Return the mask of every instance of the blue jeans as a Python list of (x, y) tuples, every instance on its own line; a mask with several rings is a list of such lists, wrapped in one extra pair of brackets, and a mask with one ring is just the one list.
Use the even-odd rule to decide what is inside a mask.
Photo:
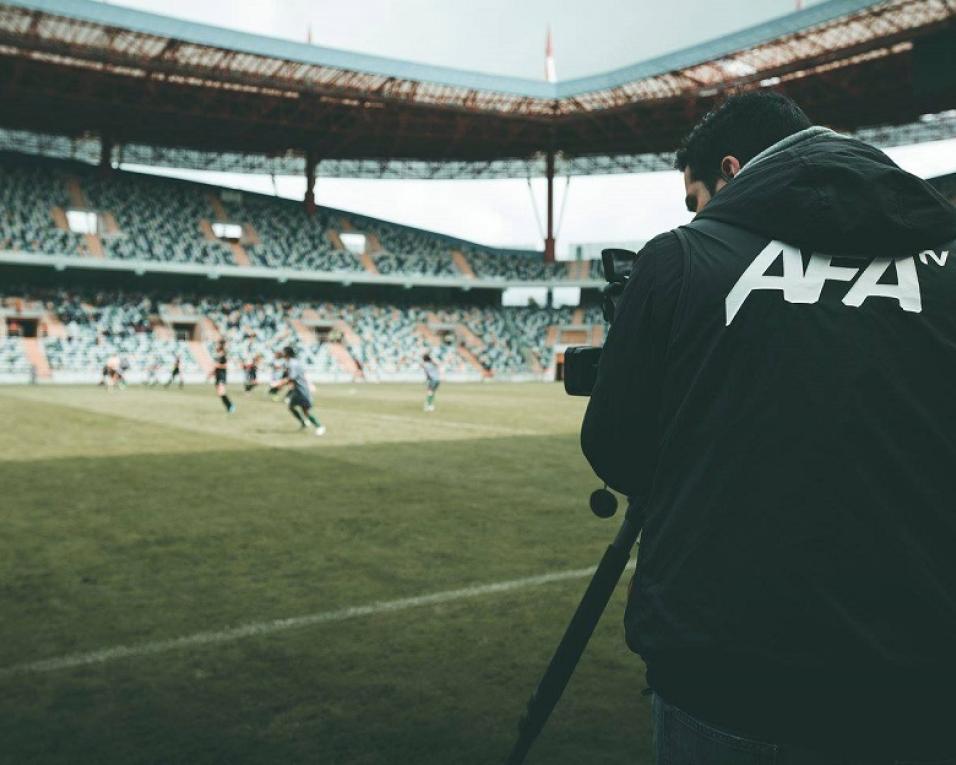
[(928, 761), (894, 760), (875, 761), (871, 759), (837, 756), (790, 746), (780, 746), (746, 738), (704, 722), (668, 703), (655, 693), (653, 700), (654, 747), (657, 765), (956, 765), (956, 759)]

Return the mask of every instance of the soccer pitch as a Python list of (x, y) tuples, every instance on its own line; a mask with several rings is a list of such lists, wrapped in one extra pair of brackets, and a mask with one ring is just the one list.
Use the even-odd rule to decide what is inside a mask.
[[(442, 385), (435, 413), (422, 413), (423, 387), (406, 385), (319, 386), (316, 412), (329, 431), (324, 438), (301, 432), (287, 410), (260, 391), (246, 397), (230, 386), (239, 411), (227, 417), (209, 385), (171, 390), (134, 388), (110, 394), (96, 387), (0, 387), (0, 516), (0, 763), (500, 763), (513, 743), (517, 720), (587, 584), (581, 569), (595, 566), (618, 524), (595, 519), (587, 509), (588, 493), (599, 485), (579, 451), (578, 432), (586, 401), (566, 397), (557, 384)], [(651, 763), (650, 723), (641, 662), (624, 645), (621, 625), (625, 586), (623, 581), (529, 763)]]

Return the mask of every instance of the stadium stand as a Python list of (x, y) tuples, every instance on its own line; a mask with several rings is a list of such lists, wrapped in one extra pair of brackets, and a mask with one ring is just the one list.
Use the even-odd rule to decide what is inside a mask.
[(241, 194), (222, 202), (224, 212), (228, 220), (238, 222), (244, 229), (245, 247), (252, 264), (272, 268), (337, 272), (354, 272), (363, 270), (361, 263), (353, 254), (345, 250), (333, 235), (333, 217), (331, 211), (319, 207), (313, 216), (306, 215), (300, 204), (263, 195)]
[(64, 209), (70, 205), (64, 178), (55, 171), (56, 163), (18, 161), (14, 155), (6, 155), (0, 167), (0, 248), (40, 253), (63, 253), (71, 255), (81, 255), (82, 236), (68, 231)]
[[(181, 356), (187, 371), (198, 371), (198, 367), (189, 355), (186, 344), (174, 339), (171, 332), (155, 329), (153, 315), (154, 305), (147, 296), (105, 292), (81, 295), (63, 290), (57, 290), (42, 294), (32, 294), (29, 300), (40, 301), (54, 321), (62, 326), (62, 333), (42, 338), (42, 346), (51, 372), (64, 372), (72, 377), (97, 373), (111, 356), (118, 356), (129, 361), (132, 366), (141, 369), (152, 363), (169, 368), (177, 354)], [(18, 371), (7, 368), (6, 372)]]
[[(171, 367), (176, 354), (182, 357), (185, 372), (196, 379), (208, 374), (214, 342), (227, 338), (236, 367), (259, 356), (266, 366), (277, 348), (297, 344), (309, 369), (319, 379), (419, 379), (421, 355), (429, 351), (450, 378), (473, 379), (543, 375), (552, 365), (565, 337), (593, 336), (572, 331), (582, 321), (597, 323), (601, 317), (591, 309), (584, 320), (569, 309), (505, 308), (485, 305), (488, 296), (465, 302), (449, 293), (426, 296), (377, 288), (367, 300), (356, 301), (340, 290), (333, 300), (313, 302), (191, 294), (192, 286), (151, 293), (104, 287), (95, 277), (83, 289), (39, 287), (6, 288), (0, 322), (6, 330), (25, 318), (33, 329), (30, 338), (0, 337), (0, 376), (35, 375), (56, 380), (85, 380), (97, 375), (111, 355), (128, 360), (135, 374), (149, 367)], [(366, 277), (426, 277), (458, 283), (484, 279), (520, 283), (587, 277), (585, 264), (545, 264), (537, 252), (495, 249), (382, 220), (322, 207), (308, 214), (299, 202), (168, 178), (100, 168), (77, 162), (0, 152), (0, 248), (15, 258), (18, 253), (195, 266), (199, 275), (222, 266), (247, 266), (338, 275), (345, 286), (355, 273)], [(77, 215), (85, 228), (71, 230)], [(16, 306), (33, 305), (31, 315)]]
[(0, 370), (7, 373), (24, 375), (29, 374), (31, 366), (26, 356), (25, 356), (21, 339), (16, 337), (5, 337), (0, 339)]
[[(290, 343), (301, 349), (308, 368), (319, 379), (347, 379), (361, 376), (370, 380), (419, 379), (422, 354), (430, 351), (450, 379), (510, 378), (541, 375), (553, 362), (555, 350), (563, 338), (590, 339), (593, 327), (604, 327), (598, 309), (557, 309), (440, 305), (401, 305), (390, 302), (244, 300), (211, 296), (144, 294), (130, 292), (47, 290), (24, 291), (1, 296), (8, 325), (19, 315), (13, 304), (41, 306), (45, 335), (40, 338), (52, 375), (74, 380), (96, 375), (111, 355), (129, 360), (136, 380), (151, 363), (167, 369), (176, 355), (182, 356), (185, 370), (195, 377), (206, 371), (207, 359), (216, 340), (226, 338), (235, 367), (257, 356), (267, 365), (275, 351)], [(20, 339), (8, 336), (0, 346), (0, 374), (28, 373), (30, 369)]]
[[(545, 264), (537, 252), (494, 249), (418, 229), (323, 207), (308, 215), (299, 202), (257, 194), (228, 191), (186, 181), (122, 171), (107, 171), (81, 163), (1, 153), (0, 158), (0, 249), (54, 255), (85, 255), (132, 261), (176, 263), (214, 267), (246, 265), (314, 272), (344, 273), (367, 272), (384, 276), (416, 276), (458, 279), (485, 278), (521, 282), (566, 279), (570, 275), (564, 263)], [(71, 232), (67, 219), (69, 212), (94, 213), (95, 232)], [(364, 235), (365, 252), (350, 252), (342, 243), (341, 234), (356, 233)], [(230, 230), (221, 236), (215, 231), (218, 223)]]
[(541, 260), (530, 257), (528, 253), (504, 257), (473, 245), (463, 248), (463, 253), (468, 260), (476, 276), (501, 279), (512, 281), (530, 281), (566, 278), (566, 265), (562, 263), (546, 263)]
[(202, 228), (210, 213), (198, 189), (182, 182), (123, 173), (110, 173), (108, 177), (89, 171), (82, 179), (81, 183), (91, 209), (111, 215), (118, 227), (115, 231), (101, 233), (105, 253), (110, 257), (132, 260), (160, 261), (209, 265), (232, 265), (236, 263), (228, 245), (214, 237), (203, 237)]

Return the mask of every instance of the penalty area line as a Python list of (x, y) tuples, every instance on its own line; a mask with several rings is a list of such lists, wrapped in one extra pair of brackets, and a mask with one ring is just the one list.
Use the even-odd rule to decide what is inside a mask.
[[(119, 645), (93, 651), (22, 663), (0, 668), (0, 679), (26, 674), (50, 672), (102, 664), (123, 659), (150, 656), (177, 650), (213, 645), (295, 629), (364, 617), (397, 612), (419, 607), (436, 605), (539, 586), (551, 583), (584, 578), (593, 575), (597, 567), (562, 571), (404, 598), (295, 617), (252, 623), (215, 631), (204, 631), (176, 638), (126, 645)], [(632, 559), (626, 568), (633, 569), (636, 562)]]

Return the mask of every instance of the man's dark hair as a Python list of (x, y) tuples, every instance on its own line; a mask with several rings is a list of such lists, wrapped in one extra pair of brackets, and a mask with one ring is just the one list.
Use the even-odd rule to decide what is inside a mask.
[(728, 155), (736, 157), (742, 166), (765, 149), (786, 137), (811, 126), (810, 120), (798, 105), (789, 98), (779, 93), (762, 91), (732, 96), (704, 116), (685, 138), (676, 154), (675, 168), (683, 172), (688, 167), (693, 179), (701, 181), (713, 195), (716, 191), (716, 180), (721, 177), (721, 160)]
[(295, 348), (292, 346), (286, 346), (283, 351), (284, 356), (288, 358), (295, 358), (297, 354)]

